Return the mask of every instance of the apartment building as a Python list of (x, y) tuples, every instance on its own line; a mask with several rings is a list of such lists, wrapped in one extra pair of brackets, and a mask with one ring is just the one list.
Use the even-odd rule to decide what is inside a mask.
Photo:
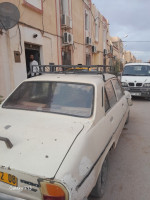
[(122, 61), (123, 55), (123, 45), (122, 40), (118, 37), (111, 37), (111, 39), (113, 46), (113, 53), (116, 59), (118, 59), (121, 63), (123, 60)]
[[(142, 60), (140, 59), (136, 59), (136, 63), (142, 63)], [(148, 61), (149, 62), (150, 64), (150, 61)]]
[(134, 63), (136, 62), (136, 58), (132, 53), (131, 55), (131, 62)]
[[(2, 30), (0, 33), (0, 94), (4, 97), (8, 95), (13, 89), (25, 79), (28, 78), (28, 74), (30, 61), (29, 57), (32, 53), (38, 63), (48, 65), (49, 63), (69, 65), (83, 64), (90, 65), (98, 64), (100, 65), (105, 64), (109, 65), (112, 58), (108, 56), (112, 50), (109, 32), (109, 22), (100, 13), (92, 3), (91, 0), (43, 0), (6, 0), (14, 5), (19, 9), (20, 15), (19, 23), (14, 27), (6, 31)], [(4, 0), (0, 0), (0, 4), (6, 1)]]
[(108, 29), (108, 27), (109, 29), (108, 22), (100, 13), (92, 3), (91, 0), (75, 0), (77, 1), (72, 1), (72, 25), (73, 43), (72, 64), (77, 64), (96, 65), (100, 65), (104, 64), (104, 52), (107, 53), (107, 42), (109, 33)]
[(124, 51), (124, 61), (125, 65), (127, 63), (132, 63), (137, 62), (136, 59), (136, 57), (129, 51)]

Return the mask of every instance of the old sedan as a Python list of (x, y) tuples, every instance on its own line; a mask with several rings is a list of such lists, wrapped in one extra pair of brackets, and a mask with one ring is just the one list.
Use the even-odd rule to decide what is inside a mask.
[(111, 148), (115, 147), (123, 128), (129, 117), (129, 105), (131, 105), (131, 97), (129, 93), (123, 91), (118, 80), (114, 75), (97, 73), (92, 74), (74, 73), (54, 73), (46, 74), (26, 80), (18, 86), (15, 90), (2, 104), (0, 110), (0, 125), (0, 193), (4, 195), (7, 199), (50, 200), (81, 200), (85, 199), (90, 195), (100, 197), (103, 195), (104, 184), (107, 171), (107, 156)]

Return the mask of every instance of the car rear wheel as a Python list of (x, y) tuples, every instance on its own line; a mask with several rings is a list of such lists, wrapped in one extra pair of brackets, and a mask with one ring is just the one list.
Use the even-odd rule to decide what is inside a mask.
[(97, 182), (90, 195), (92, 197), (100, 198), (104, 195), (105, 187), (107, 178), (108, 166), (108, 162), (106, 157), (103, 163), (101, 171), (97, 180)]

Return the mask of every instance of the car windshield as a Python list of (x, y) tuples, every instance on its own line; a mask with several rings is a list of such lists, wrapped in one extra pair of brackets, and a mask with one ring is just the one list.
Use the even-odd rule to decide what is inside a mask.
[(129, 66), (125, 66), (122, 74), (123, 76), (127, 75), (125, 76), (150, 76), (150, 66), (144, 65), (127, 65)]
[(22, 83), (4, 103), (3, 108), (19, 109), (46, 112), (63, 114), (76, 116), (83, 117), (89, 117), (92, 115), (93, 107), (94, 92), (94, 88), (92, 85), (86, 84), (69, 83), (57, 82), (45, 82), (40, 81), (36, 82), (26, 82)]

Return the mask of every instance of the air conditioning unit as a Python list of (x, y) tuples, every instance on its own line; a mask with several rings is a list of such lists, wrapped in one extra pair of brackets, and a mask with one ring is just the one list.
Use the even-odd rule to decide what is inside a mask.
[(68, 16), (69, 15), (63, 14), (61, 20), (61, 24), (62, 28), (72, 28), (72, 21), (70, 17)]
[(107, 49), (104, 49), (103, 52), (104, 56), (107, 55)]
[(63, 44), (70, 45), (68, 44), (73, 44), (73, 35), (71, 33), (67, 32), (66, 31), (63, 35)]
[(97, 51), (96, 46), (92, 46), (92, 53), (97, 53)]
[(90, 37), (86, 37), (86, 45), (91, 45), (92, 42)]

